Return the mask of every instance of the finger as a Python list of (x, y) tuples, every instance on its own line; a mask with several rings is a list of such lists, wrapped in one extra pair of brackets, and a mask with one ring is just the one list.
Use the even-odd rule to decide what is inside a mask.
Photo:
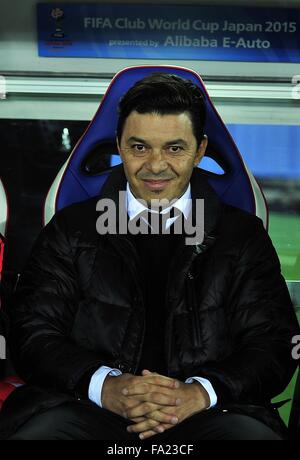
[(146, 372), (142, 377), (143, 379), (148, 381), (148, 382), (153, 384), (171, 388), (179, 388), (180, 384), (180, 382), (176, 379), (172, 378), (152, 372), (146, 370)]
[(127, 427), (127, 431), (131, 433), (141, 433), (145, 431), (151, 430), (159, 424), (159, 422), (154, 421), (156, 420), (147, 419), (147, 420), (136, 424), (130, 425)]
[(147, 401), (158, 404), (174, 406), (181, 404), (176, 392), (174, 392), (174, 388), (164, 388), (153, 384), (147, 383), (142, 383), (134, 386), (127, 387), (125, 392), (123, 389), (122, 393), (128, 397), (132, 397), (141, 401)]
[(139, 438), (142, 440), (149, 438), (157, 434), (154, 430), (149, 430), (139, 434)]
[(152, 372), (146, 369), (145, 368), (142, 372), (142, 376), (146, 375), (153, 374)]
[[(139, 401), (140, 399), (141, 404), (147, 403), (165, 407), (176, 407), (180, 405), (181, 403), (181, 399), (173, 395), (171, 395), (165, 394), (157, 391), (155, 392), (150, 392), (146, 394), (142, 394), (138, 395)], [(133, 411), (136, 407), (140, 407), (137, 405), (134, 407), (128, 407), (127, 411), (132, 409)], [(145, 408), (147, 408), (147, 412), (144, 413), (146, 413), (150, 412), (145, 404)], [(137, 416), (140, 415), (145, 415), (143, 414), (137, 414)], [(134, 395), (135, 398), (137, 398), (137, 395)]]
[[(142, 370), (142, 376), (147, 376), (151, 375), (154, 376), (158, 376), (165, 377), (167, 379), (169, 378), (165, 376), (163, 376), (155, 372), (153, 372), (147, 369), (143, 369), (145, 370)], [(171, 379), (170, 386), (172, 388), (179, 388), (179, 381), (178, 381), (175, 379)]]
[(152, 404), (147, 403), (143, 403), (136, 407), (124, 413), (124, 417), (129, 419), (135, 422), (137, 418), (138, 419), (142, 419), (141, 421), (148, 419), (156, 420), (157, 422), (170, 424), (175, 425), (179, 422), (179, 417), (175, 413), (165, 412), (162, 410), (160, 410), (160, 406)]
[[(163, 387), (166, 390), (172, 390), (178, 387), (177, 383), (175, 386), (175, 381), (173, 382), (164, 382), (164, 384), (160, 385), (159, 383), (160, 381), (156, 379), (156, 381), (154, 380), (148, 380), (141, 381), (141, 380), (137, 382), (136, 381), (126, 385), (121, 390), (122, 395), (127, 396), (138, 395), (147, 393), (151, 391), (151, 387), (150, 387), (152, 384), (152, 391), (154, 391), (154, 387), (160, 387), (160, 391)], [(140, 378), (144, 379), (149, 379), (147, 378), (149, 377), (145, 376)]]
[(159, 405), (156, 405), (148, 403), (143, 403), (131, 409), (127, 409), (124, 413), (123, 416), (130, 419), (134, 421), (139, 418), (145, 419), (152, 419), (156, 421), (161, 423), (165, 423), (175, 425), (178, 423), (179, 419), (176, 413), (164, 412)]
[(150, 374), (142, 376), (138, 379), (134, 379), (131, 383), (127, 383), (127, 385), (123, 387), (121, 391), (123, 395), (136, 394), (134, 391), (138, 388), (139, 394), (145, 393), (149, 391), (147, 385), (154, 385), (162, 387), (169, 389), (175, 389), (179, 388), (180, 384), (178, 380), (166, 378), (162, 376)]
[(139, 423), (145, 421), (146, 419), (146, 417), (137, 417), (135, 418), (129, 419), (135, 423)]
[(162, 433), (168, 429), (174, 427), (174, 425), (170, 424), (159, 424), (158, 426), (153, 428), (153, 432), (154, 431), (157, 433)]
[(155, 404), (147, 403), (142, 403), (132, 408), (126, 409), (126, 411), (124, 411), (124, 417), (131, 419), (133, 419), (137, 417), (143, 417), (150, 413), (160, 409), (160, 406)]
[(152, 372), (148, 369), (144, 369), (141, 373), (145, 375), (135, 375), (125, 381), (127, 382), (123, 384), (126, 389), (127, 385), (132, 386), (136, 385), (142, 382), (149, 381), (162, 386), (168, 386), (172, 387), (176, 381), (177, 384), (180, 383), (177, 379), (156, 373), (157, 372)]
[(178, 416), (174, 413), (172, 414), (168, 413), (164, 413), (164, 412), (160, 410), (156, 410), (156, 411), (150, 413), (146, 415), (147, 418), (152, 419), (156, 421), (160, 422), (160, 424), (164, 423), (167, 424), (171, 424), (172, 426), (176, 425), (179, 421), (179, 420)]
[(139, 438), (144, 440), (156, 434), (162, 433), (166, 430), (173, 427), (173, 425), (163, 424), (161, 425), (159, 425), (151, 430), (146, 431), (139, 434)]
[(131, 397), (132, 396), (128, 397), (123, 401), (125, 409), (130, 409), (137, 406), (141, 404), (141, 402), (139, 398)]

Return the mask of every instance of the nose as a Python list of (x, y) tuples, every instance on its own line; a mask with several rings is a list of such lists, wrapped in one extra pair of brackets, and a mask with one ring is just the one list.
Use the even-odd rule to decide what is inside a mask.
[(165, 171), (168, 167), (168, 165), (164, 158), (163, 153), (160, 149), (153, 149), (147, 160), (146, 168), (149, 170), (154, 174), (158, 174), (163, 171)]

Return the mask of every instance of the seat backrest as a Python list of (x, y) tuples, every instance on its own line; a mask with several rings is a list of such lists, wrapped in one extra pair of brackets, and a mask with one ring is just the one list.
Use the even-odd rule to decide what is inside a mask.
[(7, 225), (8, 211), (8, 204), (7, 197), (4, 186), (0, 177), (0, 234), (4, 237), (5, 237)]
[[(4, 244), (4, 239), (6, 234), (8, 215), (8, 203), (6, 193), (2, 182), (0, 178), (0, 284), (3, 264)], [(11, 376), (0, 381), (0, 411), (3, 403), (6, 399), (18, 386), (23, 385), (23, 381), (16, 376)], [(0, 338), (1, 342), (0, 346), (5, 343), (4, 338), (6, 334), (7, 325), (4, 319), (3, 313), (0, 308)], [(1, 352), (0, 371), (0, 379), (7, 373), (7, 369), (11, 370), (10, 369), (7, 363), (8, 359), (2, 359), (2, 354)], [(1, 297), (0, 299), (0, 306), (1, 308)]]
[(265, 199), (257, 182), (247, 167), (240, 154), (235, 143), (214, 106), (199, 75), (193, 71), (182, 67), (168, 66), (149, 66), (129, 67), (116, 74), (106, 92), (94, 117), (81, 138), (76, 145), (68, 160), (58, 174), (46, 198), (44, 213), (44, 223), (48, 222), (57, 210), (61, 209), (73, 203), (79, 202), (98, 195), (110, 173), (109, 169), (103, 173), (98, 174), (90, 170), (86, 162), (92, 152), (102, 152), (106, 150), (106, 154), (117, 154), (115, 142), (115, 135), (118, 117), (117, 109), (119, 100), (137, 81), (155, 72), (171, 73), (190, 80), (201, 88), (204, 96), (207, 113), (205, 129), (209, 141), (206, 155), (214, 159), (222, 169), (224, 173), (218, 174), (202, 170), (211, 185), (223, 201), (227, 203), (255, 214), (261, 218), (266, 228), (268, 227), (268, 213)]
[(3, 266), (4, 248), (4, 240), (6, 232), (8, 215), (8, 209), (7, 198), (5, 190), (2, 182), (0, 178), (0, 281), (1, 279), (2, 270)]
[[(4, 239), (0, 233), (0, 281), (1, 283), (1, 279), (3, 267), (4, 250)], [(0, 301), (0, 306), (1, 304), (1, 299)]]

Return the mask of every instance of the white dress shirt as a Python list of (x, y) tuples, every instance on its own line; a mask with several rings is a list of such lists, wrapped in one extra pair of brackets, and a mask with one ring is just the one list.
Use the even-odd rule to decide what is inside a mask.
[[(127, 181), (127, 187), (126, 191), (127, 195), (127, 210), (130, 220), (134, 219), (137, 215), (147, 210), (154, 213), (158, 212), (150, 208), (146, 208), (141, 202), (137, 200), (130, 190), (129, 184)], [(185, 192), (173, 205), (163, 209), (160, 214), (165, 214), (169, 212), (172, 207), (175, 207), (183, 213), (185, 219), (187, 219), (191, 209), (191, 188), (190, 183)], [(175, 216), (167, 219), (166, 224), (166, 230), (172, 225), (172, 223), (180, 216)], [(151, 226), (144, 217), (142, 217), (143, 221), (151, 228)]]
[[(98, 406), (102, 407), (102, 389), (104, 381), (107, 375), (117, 376), (123, 374), (119, 369), (115, 369), (105, 366), (101, 366), (93, 375), (90, 382), (88, 394), (90, 400), (97, 404)], [(139, 201), (135, 198), (130, 189), (128, 181), (127, 183), (127, 210), (130, 220), (135, 218), (140, 213), (146, 210), (153, 212), (158, 212), (147, 208)], [(172, 206), (173, 206), (181, 211), (186, 219), (191, 209), (191, 188), (190, 183), (183, 195), (171, 206), (162, 210), (162, 214), (169, 212)], [(210, 408), (217, 404), (217, 396), (209, 380), (198, 376), (193, 376), (186, 379), (185, 383), (192, 383), (196, 381), (200, 383), (208, 393), (210, 400)], [(175, 217), (167, 219), (166, 224), (166, 229), (179, 217), (175, 215)], [(142, 217), (143, 220), (151, 227), (149, 223)]]

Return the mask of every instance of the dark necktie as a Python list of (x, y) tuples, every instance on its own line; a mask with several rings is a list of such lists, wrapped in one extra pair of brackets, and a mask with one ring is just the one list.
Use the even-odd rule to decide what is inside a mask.
[[(184, 216), (182, 212), (177, 208), (173, 206), (168, 213), (162, 215), (162, 207), (158, 208), (156, 213), (150, 212), (147, 208), (140, 213), (132, 220), (136, 222), (137, 227), (142, 229), (147, 228), (149, 233), (160, 234), (174, 234), (176, 228), (177, 232), (184, 233)], [(168, 220), (173, 218), (178, 217), (171, 224), (167, 229)], [(148, 223), (150, 227), (148, 229)], [(175, 228), (175, 223), (177, 224)]]

